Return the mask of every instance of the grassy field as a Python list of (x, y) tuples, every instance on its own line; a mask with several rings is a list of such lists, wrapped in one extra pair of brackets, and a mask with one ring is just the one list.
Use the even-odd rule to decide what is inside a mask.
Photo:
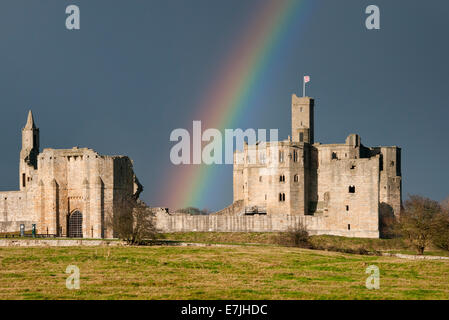
[[(0, 248), (0, 299), (449, 299), (449, 261), (416, 261), (387, 257), (367, 256), (266, 245), (252, 246), (241, 245), (222, 247), (133, 247), (13, 248)], [(81, 290), (68, 290), (65, 285), (67, 275), (65, 271), (68, 264), (80, 267), (81, 279)], [(368, 275), (364, 272), (369, 264), (380, 267), (380, 290), (369, 290), (364, 286)]]
[[(312, 246), (326, 250), (333, 251), (337, 249), (342, 252), (349, 251), (357, 251), (360, 249), (364, 249), (369, 252), (373, 253), (378, 252), (403, 253), (408, 254), (416, 254), (413, 248), (409, 248), (407, 244), (401, 238), (391, 239), (351, 238), (335, 236), (321, 235), (319, 236), (310, 236), (309, 240)], [(170, 240), (199, 243), (224, 244), (248, 244), (271, 245), (277, 245), (279, 242), (278, 233), (254, 233), (238, 232), (234, 233), (218, 232), (182, 232), (178, 233), (171, 233), (162, 235), (165, 239)], [(449, 256), (449, 252), (432, 247), (425, 250), (425, 255)]]

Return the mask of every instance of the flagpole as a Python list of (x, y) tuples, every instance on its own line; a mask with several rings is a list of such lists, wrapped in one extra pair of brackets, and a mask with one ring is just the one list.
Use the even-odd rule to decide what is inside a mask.
[(303, 75), (303, 97), (305, 97), (305, 80)]

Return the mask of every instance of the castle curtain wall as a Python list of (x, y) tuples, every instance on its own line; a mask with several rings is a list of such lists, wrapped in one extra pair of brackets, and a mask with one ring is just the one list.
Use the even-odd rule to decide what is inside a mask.
[(156, 227), (163, 232), (278, 232), (287, 231), (292, 228), (294, 228), (300, 224), (305, 225), (311, 235), (319, 235), (323, 234), (353, 237), (378, 238), (378, 232), (372, 231), (362, 231), (356, 230), (348, 231), (335, 228), (333, 229), (328, 229), (325, 222), (326, 218), (322, 217), (298, 215), (287, 215), (283, 214), (277, 215), (256, 215), (252, 216), (220, 215), (210, 215), (206, 216), (190, 215), (171, 215), (164, 212), (158, 212), (156, 218)]
[(19, 231), (21, 223), (25, 225), (26, 230), (31, 230), (32, 224), (36, 223), (34, 217), (34, 211), (30, 209), (30, 204), (28, 201), (27, 194), (21, 191), (11, 191), (7, 192), (0, 192), (0, 232), (4, 232)]

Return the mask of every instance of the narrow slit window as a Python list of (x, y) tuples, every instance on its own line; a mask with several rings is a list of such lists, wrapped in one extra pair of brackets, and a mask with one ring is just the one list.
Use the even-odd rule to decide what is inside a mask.
[(282, 163), (284, 162), (284, 152), (283, 151), (279, 151), (279, 162)]

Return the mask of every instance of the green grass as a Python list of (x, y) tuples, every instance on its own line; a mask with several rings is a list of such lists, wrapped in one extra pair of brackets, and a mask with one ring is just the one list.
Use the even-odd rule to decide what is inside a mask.
[[(370, 252), (384, 252), (410, 254), (416, 254), (416, 251), (408, 247), (404, 240), (399, 238), (393, 239), (380, 239), (358, 238), (353, 238), (324, 235), (318, 236), (310, 236), (310, 241), (313, 246), (332, 251), (337, 247), (340, 251), (349, 250), (355, 250), (363, 248)], [(254, 233), (238, 232), (234, 233), (224, 232), (181, 232), (177, 233), (169, 233), (161, 235), (168, 240), (198, 243), (223, 244), (237, 244), (242, 245), (246, 244), (263, 245), (278, 245), (278, 233)], [(426, 255), (449, 256), (449, 252), (432, 247), (429, 247), (424, 254)]]
[[(449, 261), (418, 261), (376, 256), (364, 256), (322, 251), (282, 247), (267, 244), (262, 246), (199, 247), (76, 247), (22, 248), (18, 247), (0, 248), (0, 299), (449, 299)], [(80, 268), (81, 290), (68, 290), (65, 285), (67, 275), (65, 271), (67, 266), (73, 264)], [(365, 289), (366, 269), (369, 264), (380, 267), (380, 290)], [(253, 238), (262, 239), (267, 235), (257, 234)]]

